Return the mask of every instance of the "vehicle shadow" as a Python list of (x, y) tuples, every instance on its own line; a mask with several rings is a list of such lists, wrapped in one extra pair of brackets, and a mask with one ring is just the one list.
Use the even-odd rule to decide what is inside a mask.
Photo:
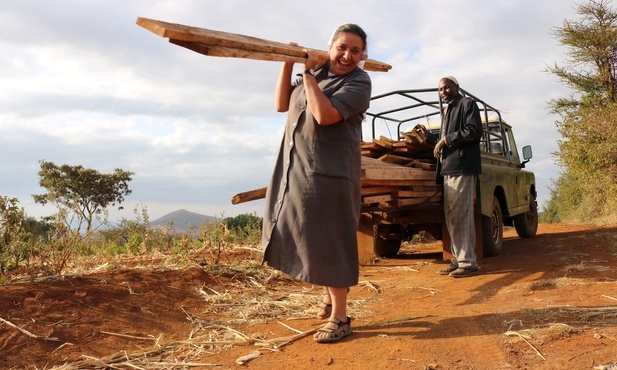
[[(617, 227), (599, 227), (592, 229), (556, 232), (539, 232), (534, 238), (520, 239), (512, 229), (504, 235), (502, 254), (499, 256), (483, 258), (480, 265), (481, 275), (495, 276), (470, 291), (473, 295), (458, 305), (465, 305), (485, 302), (507, 287), (524, 281), (533, 290), (557, 289), (559, 284), (552, 284), (550, 280), (564, 278), (597, 281), (617, 281), (617, 269), (613, 269), (617, 262)], [(430, 244), (431, 250), (411, 253), (400, 253), (392, 260), (428, 260), (436, 264), (445, 264), (440, 251), (436, 250), (435, 243)]]
[(421, 316), (403, 321), (389, 322), (375, 322), (365, 325), (354, 325), (354, 337), (371, 337), (377, 335), (409, 336), (418, 339), (437, 339), (482, 336), (494, 334), (503, 334), (509, 331), (523, 330), (522, 326), (538, 328), (540, 326), (567, 322), (569, 326), (578, 326), (583, 327), (598, 326), (613, 331), (617, 329), (617, 307), (604, 307), (583, 306), (579, 307), (559, 307), (536, 309), (521, 309), (505, 313), (484, 313), (476, 315), (461, 317), (448, 317), (436, 321), (431, 320), (434, 316)]

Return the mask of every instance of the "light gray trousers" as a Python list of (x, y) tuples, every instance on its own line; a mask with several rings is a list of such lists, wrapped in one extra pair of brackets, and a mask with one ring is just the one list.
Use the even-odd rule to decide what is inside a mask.
[(444, 176), (444, 209), (446, 224), (451, 240), (451, 250), (453, 258), (452, 264), (458, 264), (459, 267), (477, 267), (477, 263), (475, 251), (476, 237), (474, 218), (474, 198), (476, 190), (477, 175), (462, 175), (458, 176)]

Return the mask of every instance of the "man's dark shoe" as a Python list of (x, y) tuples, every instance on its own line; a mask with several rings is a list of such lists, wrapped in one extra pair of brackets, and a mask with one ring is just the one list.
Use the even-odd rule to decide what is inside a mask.
[(437, 272), (442, 275), (448, 275), (452, 272), (458, 269), (458, 265), (452, 264), (449, 265), (449, 266), (438, 270)]
[(463, 277), (474, 276), (479, 274), (479, 270), (478, 267), (461, 267), (449, 273), (449, 277), (450, 276), (457, 278)]

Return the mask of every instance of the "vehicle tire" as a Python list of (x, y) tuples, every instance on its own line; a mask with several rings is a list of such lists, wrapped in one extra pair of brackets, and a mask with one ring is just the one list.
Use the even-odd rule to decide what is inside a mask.
[(538, 219), (537, 206), (536, 199), (530, 194), (530, 210), (522, 214), (518, 215), (514, 217), (514, 224), (517, 234), (522, 238), (530, 238), (535, 236), (537, 232), (538, 224)]
[(391, 239), (387, 240), (376, 237), (374, 243), (374, 250), (377, 256), (389, 258), (394, 257), (398, 254), (401, 246), (402, 240), (398, 239)]
[(490, 257), (491, 256), (497, 256), (501, 254), (503, 241), (503, 218), (500, 204), (497, 198), (494, 195), (493, 200), (492, 213), (491, 217), (482, 216), (483, 247), (484, 256)]
[(393, 225), (378, 225), (374, 235), (374, 251), (377, 256), (389, 258), (396, 256), (400, 249), (402, 241), (402, 225), (391, 224)]

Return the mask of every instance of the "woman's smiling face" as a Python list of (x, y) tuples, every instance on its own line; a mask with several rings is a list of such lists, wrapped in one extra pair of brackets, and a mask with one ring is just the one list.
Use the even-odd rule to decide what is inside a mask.
[(330, 72), (336, 75), (346, 75), (355, 69), (359, 62), (363, 51), (363, 42), (361, 37), (355, 34), (347, 32), (341, 32), (333, 43), (329, 50), (330, 62)]

